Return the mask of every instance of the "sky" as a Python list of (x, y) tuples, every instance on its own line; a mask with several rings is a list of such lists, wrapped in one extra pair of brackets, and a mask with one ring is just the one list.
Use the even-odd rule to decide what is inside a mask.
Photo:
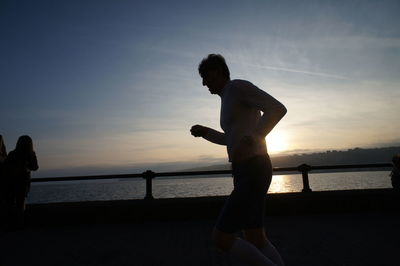
[(191, 136), (189, 130), (192, 125), (199, 124), (220, 130), (219, 120), (220, 98), (209, 94), (197, 72), (199, 61), (210, 53), (218, 53), (224, 56), (230, 69), (232, 79), (246, 79), (281, 101), (288, 108), (288, 113), (267, 138), (268, 148), (271, 154), (308, 152), (359, 147), (378, 147), (400, 145), (400, 126), (398, 116), (400, 112), (400, 1), (219, 1), (215, 0), (195, 1), (6, 1), (0, 1), (0, 78), (1, 82), (0, 129), (9, 151), (13, 149), (19, 136), (28, 133), (33, 139), (40, 166), (37, 176), (80, 174), (122, 173), (149, 168), (157, 170), (179, 169), (196, 165), (208, 165), (227, 162), (226, 148)]

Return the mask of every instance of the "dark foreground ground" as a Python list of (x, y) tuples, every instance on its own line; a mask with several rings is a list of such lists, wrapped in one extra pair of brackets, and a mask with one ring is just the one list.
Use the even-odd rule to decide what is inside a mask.
[[(66, 265), (70, 266), (109, 265), (158, 265), (208, 266), (221, 265), (232, 265), (229, 260), (214, 249), (210, 237), (214, 222), (214, 218), (207, 217), (178, 220), (163, 219), (159, 221), (152, 219), (125, 222), (120, 219), (115, 222), (108, 220), (94, 222), (48, 223), (30, 221), (24, 230), (13, 232), (0, 231), (0, 266), (27, 265)], [(306, 265), (310, 266), (337, 265), (400, 265), (400, 211), (396, 210), (375, 210), (370, 210), (324, 213), (271, 214), (267, 216), (266, 225), (268, 236), (280, 251), (287, 265)]]
[[(31, 226), (22, 231), (12, 232), (2, 232), (0, 236), (1, 266), (24, 265), (83, 265), (187, 265), (191, 266), (204, 265), (231, 265), (228, 260), (215, 251), (210, 239), (210, 232), (213, 226), (213, 220), (198, 220), (196, 221), (181, 221), (149, 222), (138, 224), (101, 224), (63, 225), (51, 227)], [(268, 217), (266, 223), (268, 235), (280, 251), (288, 265), (399, 265), (400, 239), (400, 213), (367, 213), (326, 215), (281, 216)]]

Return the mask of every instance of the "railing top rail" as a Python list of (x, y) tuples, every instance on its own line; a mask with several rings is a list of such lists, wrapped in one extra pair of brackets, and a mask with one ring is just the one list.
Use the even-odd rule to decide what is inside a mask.
[(348, 169), (367, 168), (379, 168), (390, 167), (394, 166), (390, 163), (377, 163), (375, 164), (362, 164), (344, 165), (340, 165), (322, 166), (311, 166), (311, 170), (324, 170), (333, 169), (331, 170), (338, 169)]
[[(32, 178), (32, 182), (39, 182), (62, 181), (74, 181), (108, 179), (114, 179), (137, 178), (144, 178), (146, 171), (145, 173), (135, 174), (125, 174), (103, 175), (81, 176), (57, 177)], [(378, 163), (374, 164), (363, 164), (341, 165), (333, 165), (311, 166), (307, 165), (308, 171), (317, 170), (325, 170), (348, 169), (371, 168), (381, 168), (392, 167), (392, 163)], [(215, 175), (230, 174), (233, 172), (230, 170), (214, 170), (212, 171), (194, 171), (172, 172), (163, 172), (157, 173), (149, 171), (153, 177), (191, 176), (204, 175)], [(276, 172), (301, 171), (300, 166), (296, 167), (274, 167), (272, 171)]]
[(57, 177), (33, 178), (30, 180), (33, 182), (40, 182), (59, 181), (71, 181), (90, 180), (113, 179), (117, 179), (122, 178), (120, 179), (127, 178), (142, 178), (144, 174), (115, 174), (113, 175), (102, 175), (82, 176), (77, 176)]

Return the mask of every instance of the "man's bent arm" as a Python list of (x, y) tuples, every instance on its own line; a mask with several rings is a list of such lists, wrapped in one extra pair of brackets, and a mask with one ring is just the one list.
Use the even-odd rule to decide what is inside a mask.
[(287, 112), (287, 110), (285, 106), (273, 97), (264, 91), (253, 85), (250, 82), (249, 85), (245, 90), (243, 96), (243, 102), (248, 105), (254, 107), (263, 112), (263, 114), (256, 127), (254, 134), (256, 136), (263, 137), (267, 136), (280, 120), (284, 117)]
[(221, 145), (227, 145), (226, 141), (226, 137), (224, 133), (220, 132), (210, 128), (208, 128), (207, 133), (202, 137), (205, 139), (213, 143)]

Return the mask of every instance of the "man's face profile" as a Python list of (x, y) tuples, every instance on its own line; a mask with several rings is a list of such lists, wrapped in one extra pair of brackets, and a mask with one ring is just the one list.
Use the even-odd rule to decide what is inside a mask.
[(218, 94), (218, 92), (220, 92), (222, 88), (221, 88), (219, 80), (221, 79), (221, 76), (218, 70), (208, 70), (202, 77), (202, 82), (203, 86), (207, 86), (208, 87), (211, 94)]

